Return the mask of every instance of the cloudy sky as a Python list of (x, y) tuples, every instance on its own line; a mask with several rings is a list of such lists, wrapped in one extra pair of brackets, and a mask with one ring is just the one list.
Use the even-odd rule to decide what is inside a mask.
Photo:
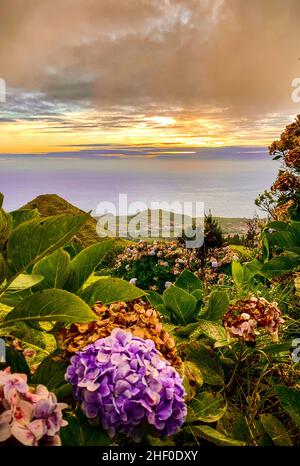
[[(300, 0), (41, 0), (0, 0), (0, 77), (7, 82), (6, 103), (0, 103), (0, 153), (39, 153), (73, 151), (91, 148), (100, 154), (103, 147), (110, 147), (110, 156), (122, 156), (129, 146), (137, 155), (139, 146), (164, 149), (166, 153), (192, 151), (192, 147), (247, 146), (263, 146), (269, 144), (300, 111), (300, 103), (294, 103), (291, 98), (293, 78), (300, 77), (300, 37), (299, 30)], [(147, 156), (155, 156), (155, 151), (149, 150)]]

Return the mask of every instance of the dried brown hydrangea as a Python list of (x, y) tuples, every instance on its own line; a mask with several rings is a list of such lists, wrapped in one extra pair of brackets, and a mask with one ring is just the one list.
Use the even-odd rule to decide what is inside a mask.
[(241, 299), (230, 305), (223, 318), (223, 323), (229, 337), (236, 337), (243, 341), (251, 344), (255, 344), (257, 334), (259, 329), (263, 329), (272, 337), (273, 341), (278, 341), (278, 330), (280, 326), (284, 321), (281, 317), (281, 312), (277, 306), (277, 302), (269, 303), (265, 298), (257, 298), (252, 296), (245, 299)]
[(290, 209), (294, 206), (294, 202), (291, 198), (290, 200), (286, 202), (283, 204), (278, 205), (274, 210), (273, 208), (272, 214), (273, 218), (278, 221), (286, 221), (290, 219)]
[(288, 167), (298, 170), (300, 170), (300, 147), (296, 147), (291, 150), (289, 150), (287, 154), (284, 157), (285, 162)]
[(157, 348), (168, 361), (174, 366), (180, 365), (181, 361), (178, 355), (174, 339), (164, 330), (159, 313), (145, 301), (139, 299), (128, 303), (122, 302), (118, 302), (107, 306), (97, 303), (92, 308), (95, 313), (95, 321), (83, 324), (73, 324), (68, 328), (61, 329), (57, 334), (59, 344), (68, 356), (80, 350), (89, 344), (94, 342), (100, 338), (104, 338), (110, 335), (113, 329), (118, 328), (124, 329), (129, 331), (135, 336), (145, 339), (149, 339), (153, 340)]
[(284, 192), (291, 191), (295, 192), (299, 190), (300, 190), (300, 177), (296, 176), (288, 171), (279, 171), (279, 172), (278, 176), (271, 189), (274, 191), (278, 190), (279, 191)]

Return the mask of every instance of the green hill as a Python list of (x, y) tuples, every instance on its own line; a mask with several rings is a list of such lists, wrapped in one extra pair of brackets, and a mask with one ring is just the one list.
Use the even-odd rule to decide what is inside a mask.
[[(84, 212), (59, 196), (55, 194), (45, 194), (37, 197), (22, 207), (22, 209), (37, 209), (42, 216), (50, 216), (60, 214), (79, 214)], [(85, 247), (86, 247), (100, 240), (100, 239), (96, 232), (96, 227), (97, 221), (90, 215), (87, 221), (81, 228), (74, 239), (78, 243)]]
[[(45, 194), (37, 197), (22, 207), (22, 209), (37, 209), (43, 217), (65, 213), (66, 214), (76, 214), (84, 212), (56, 194)], [(101, 240), (96, 231), (97, 219), (90, 215), (86, 223), (81, 228), (74, 239), (76, 242), (84, 247), (86, 247), (96, 242)], [(225, 234), (241, 234), (246, 232), (246, 219), (238, 218), (228, 218), (216, 217), (220, 224)], [(173, 227), (182, 218), (177, 214), (172, 214), (171, 223)], [(132, 241), (120, 239), (117, 243), (120, 248), (124, 247)], [(143, 216), (149, 216), (149, 212), (145, 211)]]

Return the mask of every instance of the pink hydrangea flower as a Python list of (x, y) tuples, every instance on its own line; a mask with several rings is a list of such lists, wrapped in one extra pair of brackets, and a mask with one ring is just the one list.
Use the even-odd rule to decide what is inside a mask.
[(46, 387), (42, 385), (38, 385), (34, 392), (28, 387), (26, 374), (11, 374), (10, 369), (8, 368), (0, 372), (0, 443), (4, 442), (12, 437), (23, 445), (37, 446), (41, 444), (57, 445), (60, 444), (59, 433), (61, 427), (67, 425), (67, 422), (63, 420), (62, 411), (68, 406), (63, 403), (58, 403), (54, 394), (48, 391)]

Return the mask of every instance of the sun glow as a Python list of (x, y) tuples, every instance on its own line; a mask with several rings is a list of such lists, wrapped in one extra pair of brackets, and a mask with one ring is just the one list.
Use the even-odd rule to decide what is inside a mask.
[[(237, 145), (267, 145), (272, 138), (270, 127), (265, 135), (262, 131), (259, 139), (247, 135), (237, 127), (233, 128), (231, 123), (222, 118), (222, 112), (203, 117), (185, 112), (181, 109), (179, 114), (172, 116), (159, 115), (149, 116), (142, 114), (98, 111), (93, 109), (79, 111), (72, 111), (61, 113), (52, 117), (42, 115), (38, 115), (33, 118), (22, 117), (0, 122), (1, 148), (1, 153), (37, 153), (60, 152), (71, 150), (75, 145), (112, 144), (125, 144), (133, 147), (144, 144), (156, 146), (203, 147), (215, 147)], [(274, 127), (274, 136), (278, 130)]]

